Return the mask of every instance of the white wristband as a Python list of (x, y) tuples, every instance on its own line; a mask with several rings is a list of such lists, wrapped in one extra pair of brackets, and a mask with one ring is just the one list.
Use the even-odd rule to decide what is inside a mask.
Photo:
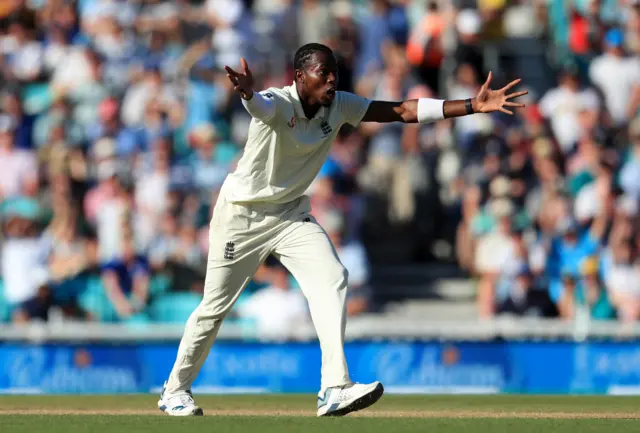
[(419, 123), (428, 123), (433, 122), (444, 119), (444, 100), (441, 100), (429, 98), (418, 98), (417, 114), (417, 118)]

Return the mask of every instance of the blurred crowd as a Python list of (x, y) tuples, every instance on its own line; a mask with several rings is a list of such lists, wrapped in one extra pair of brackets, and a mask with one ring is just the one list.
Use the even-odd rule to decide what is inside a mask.
[[(245, 56), (260, 89), (292, 83), (292, 55), (301, 44), (320, 41), (333, 48), (339, 60), (340, 88), (374, 99), (391, 100), (425, 97), (462, 99), (474, 96), (492, 69), (495, 88), (521, 75), (530, 93), (526, 107), (514, 116), (480, 114), (430, 125), (364, 124), (357, 128), (344, 127), (309, 192), (313, 213), (331, 237), (350, 276), (348, 313), (355, 316), (373, 308), (370, 245), (402, 230), (411, 234), (407, 257), (414, 261), (453, 260), (478, 281), (478, 309), (483, 318), (503, 313), (573, 318), (582, 312), (593, 318), (635, 321), (640, 315), (640, 236), (637, 221), (640, 186), (640, 2), (636, 0), (171, 0), (7, 0), (0, 2), (0, 196), (1, 246), (0, 322), (58, 318), (132, 323), (183, 322), (202, 296), (210, 232), (208, 224), (220, 186), (242, 153), (250, 119), (226, 79), (222, 66), (236, 67)], [(234, 308), (231, 319), (280, 337), (308, 319), (304, 298), (290, 274), (270, 259), (256, 274)]]

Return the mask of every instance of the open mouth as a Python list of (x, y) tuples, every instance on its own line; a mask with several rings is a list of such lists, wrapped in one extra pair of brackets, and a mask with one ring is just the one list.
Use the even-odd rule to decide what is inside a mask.
[(336, 88), (331, 88), (326, 91), (326, 95), (330, 98), (334, 98), (336, 94)]

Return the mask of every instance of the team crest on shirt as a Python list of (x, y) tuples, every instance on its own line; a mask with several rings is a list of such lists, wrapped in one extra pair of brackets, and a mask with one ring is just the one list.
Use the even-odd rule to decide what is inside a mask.
[(228, 260), (233, 260), (235, 257), (235, 243), (233, 242), (226, 242), (224, 254), (224, 258)]
[(323, 119), (320, 126), (323, 133), (325, 137), (331, 133), (332, 131), (332, 129), (330, 125), (324, 120)]
[(295, 126), (295, 116), (292, 116), (290, 121), (286, 124), (290, 127), (289, 128), (293, 129)]

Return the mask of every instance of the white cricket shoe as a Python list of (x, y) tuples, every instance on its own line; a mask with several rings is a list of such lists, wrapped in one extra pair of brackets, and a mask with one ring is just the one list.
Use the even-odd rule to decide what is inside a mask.
[(203, 410), (197, 406), (190, 391), (187, 391), (172, 395), (165, 395), (166, 381), (158, 403), (158, 408), (162, 411), (171, 416), (203, 416)]
[(349, 413), (367, 408), (377, 402), (383, 394), (384, 390), (383, 385), (378, 381), (368, 384), (362, 384), (356, 383), (350, 384), (340, 387), (332, 387), (318, 393), (318, 405), (317, 416), (343, 416)]

